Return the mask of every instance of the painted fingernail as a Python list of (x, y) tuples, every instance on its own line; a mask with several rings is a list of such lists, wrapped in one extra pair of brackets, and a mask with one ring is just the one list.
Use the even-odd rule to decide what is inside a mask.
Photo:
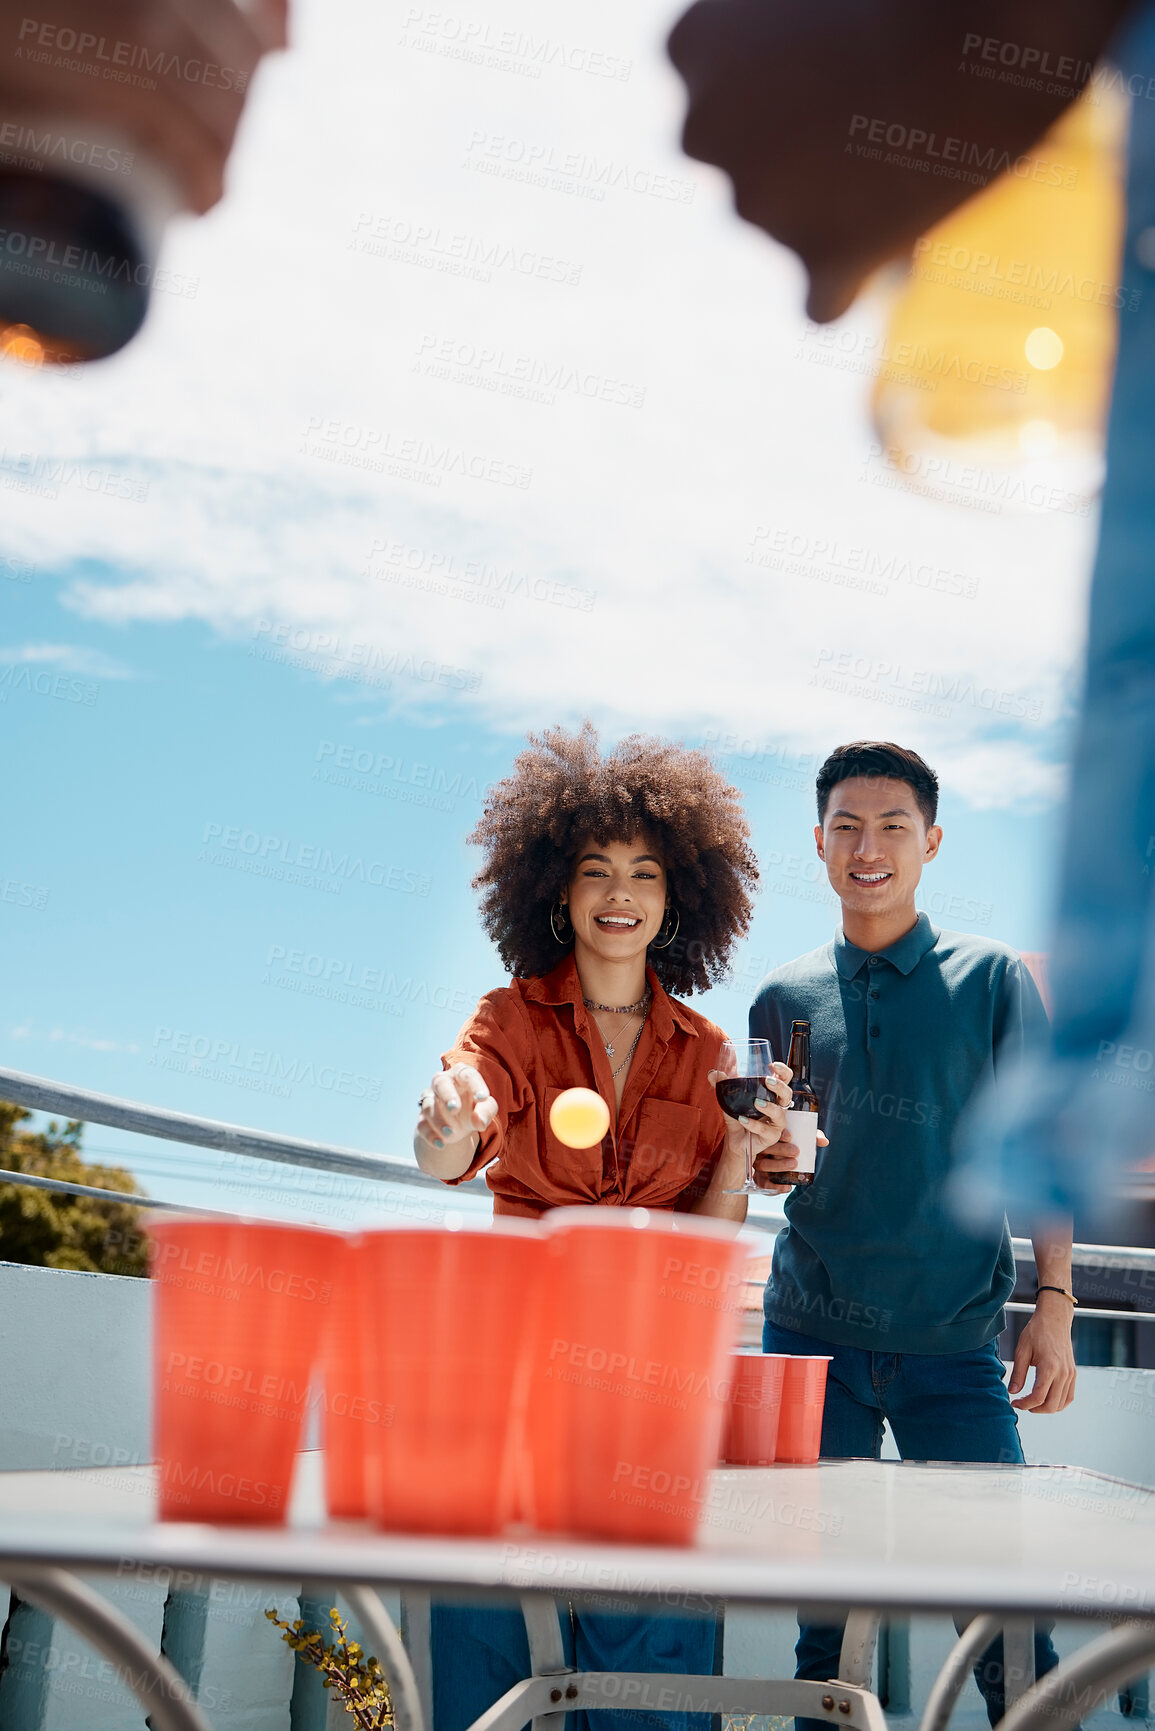
[(444, 1147), (444, 1143), (440, 1137), (434, 1137), (434, 1146), (439, 1149)]
[(446, 1101), (446, 1110), (453, 1112), (459, 1110), (460, 1106), (460, 1102), (456, 1097), (450, 1098)]

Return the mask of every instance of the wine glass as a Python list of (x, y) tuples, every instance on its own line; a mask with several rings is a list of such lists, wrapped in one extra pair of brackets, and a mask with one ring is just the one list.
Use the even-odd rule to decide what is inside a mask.
[(729, 1194), (757, 1194), (760, 1188), (755, 1181), (749, 1120), (755, 1116), (756, 1101), (777, 1102), (777, 1097), (766, 1084), (771, 1075), (772, 1053), (770, 1044), (766, 1039), (739, 1042), (724, 1041), (716, 1067), (725, 1074), (715, 1084), (716, 1095), (723, 1112), (733, 1119), (745, 1122), (746, 1182), (739, 1188), (724, 1193)]

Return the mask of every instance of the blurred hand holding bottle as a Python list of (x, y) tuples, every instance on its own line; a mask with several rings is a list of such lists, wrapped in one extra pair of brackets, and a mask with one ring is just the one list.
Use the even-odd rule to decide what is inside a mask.
[(731, 177), (738, 213), (796, 251), (809, 275), (808, 315), (823, 324), (845, 313), (866, 278), (887, 261), (907, 254), (923, 235), (1030, 149), (1078, 97), (1130, 0), (893, 0), (695, 0), (670, 34), (669, 52), (689, 92), (683, 144), (689, 156), (718, 165)]
[(112, 354), (133, 336), (144, 318), (164, 223), (180, 209), (203, 215), (222, 197), (225, 168), (256, 65), (265, 52), (285, 45), (285, 0), (263, 0), (246, 8), (218, 0), (63, 0), (46, 19), (0, 0), (0, 349), (28, 362), (90, 360)]

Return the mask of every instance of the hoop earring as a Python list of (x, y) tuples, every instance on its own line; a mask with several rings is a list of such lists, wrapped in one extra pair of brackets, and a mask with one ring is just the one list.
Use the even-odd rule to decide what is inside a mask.
[[(553, 937), (559, 945), (566, 945), (571, 941), (573, 934), (572, 923), (564, 913), (564, 906), (559, 901), (550, 910), (549, 921)], [(557, 922), (558, 910), (562, 910), (563, 917), (563, 935), (559, 935)], [(570, 925), (568, 933), (564, 933), (564, 928), (566, 924)]]
[[(675, 920), (674, 925), (668, 936), (663, 941), (653, 940), (649, 947), (663, 950), (672, 944), (680, 928), (680, 910), (674, 909)], [(669, 908), (666, 913), (661, 930), (663, 932), (668, 921)]]

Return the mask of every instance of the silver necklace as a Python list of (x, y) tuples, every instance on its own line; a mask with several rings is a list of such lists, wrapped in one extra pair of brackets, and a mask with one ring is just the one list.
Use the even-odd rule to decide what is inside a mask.
[[(652, 998), (651, 990), (648, 985), (641, 998), (634, 1004), (623, 1006), (610, 1006), (597, 1003), (583, 996), (583, 1003), (588, 1010), (624, 1015), (629, 1018), (640, 1013), (643, 1021), (639, 1026), (638, 1035), (645, 1020)], [(623, 1029), (619, 1029), (611, 1039), (607, 1039), (599, 1028), (606, 1054), (611, 1058), (616, 1055), (615, 1040)], [(636, 1036), (634, 1046), (638, 1041)]]
[[(615, 1081), (620, 1072), (630, 1062), (637, 1045), (648, 1014), (648, 1009), (643, 1014), (636, 1033), (629, 1049), (624, 1058), (612, 1072), (612, 1076)], [(606, 1044), (606, 1049), (609, 1056), (614, 1056), (612, 1045)]]
[(615, 1054), (615, 1046), (614, 1041), (624, 1029), (625, 1024), (624, 1022), (612, 1039), (607, 1039), (599, 1026), (598, 1030), (602, 1038), (604, 1048), (608, 1056), (612, 1058)]

